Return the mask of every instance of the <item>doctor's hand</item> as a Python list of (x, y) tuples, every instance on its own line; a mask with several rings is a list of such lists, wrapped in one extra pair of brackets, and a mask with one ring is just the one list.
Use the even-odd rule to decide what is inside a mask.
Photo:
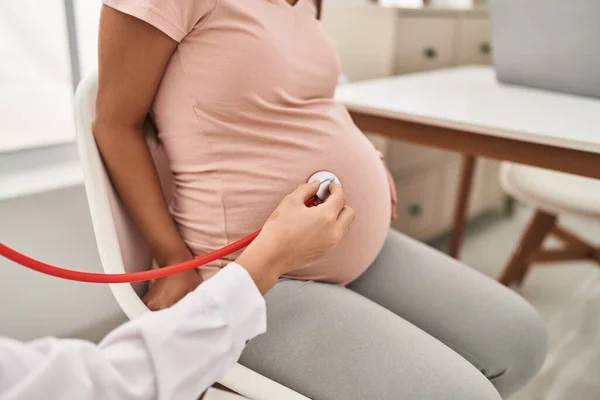
[(280, 276), (309, 264), (335, 248), (347, 234), (355, 217), (355, 213), (353, 209), (346, 205), (345, 195), (341, 187), (334, 182), (329, 185), (330, 195), (326, 202), (314, 207), (306, 207), (305, 202), (317, 193), (319, 182), (314, 182), (301, 185), (284, 199), (268, 219), (259, 235), (251, 245), (235, 260), (248, 271), (263, 294), (271, 288)]

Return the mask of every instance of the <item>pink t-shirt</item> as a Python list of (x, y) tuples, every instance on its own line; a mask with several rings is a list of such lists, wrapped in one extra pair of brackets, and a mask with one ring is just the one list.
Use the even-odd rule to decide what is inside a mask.
[[(153, 105), (159, 136), (169, 158), (174, 179), (174, 197), (171, 210), (185, 241), (196, 255), (204, 254), (226, 245), (260, 228), (283, 197), (317, 170), (329, 170), (338, 175), (346, 192), (348, 204), (356, 210), (356, 220), (348, 235), (338, 248), (319, 261), (291, 273), (290, 277), (345, 284), (357, 278), (372, 262), (383, 245), (390, 223), (390, 195), (385, 171), (376, 151), (365, 136), (357, 129), (345, 108), (333, 100), (340, 67), (334, 47), (315, 17), (316, 9), (312, 0), (299, 0), (294, 6), (282, 0), (104, 0), (106, 5), (141, 19), (154, 26), (180, 43), (168, 65)], [(222, 260), (203, 270), (208, 275), (229, 260)]]

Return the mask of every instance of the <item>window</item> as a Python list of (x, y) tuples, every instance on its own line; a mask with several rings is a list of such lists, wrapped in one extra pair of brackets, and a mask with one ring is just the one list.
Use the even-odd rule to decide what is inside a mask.
[(3, 60), (0, 64), (0, 146), (0, 152), (7, 152), (68, 142), (74, 139), (72, 108), (73, 91), (79, 77), (96, 67), (96, 41), (99, 11), (101, 4), (99, 0), (20, 0), (0, 3), (0, 52)]

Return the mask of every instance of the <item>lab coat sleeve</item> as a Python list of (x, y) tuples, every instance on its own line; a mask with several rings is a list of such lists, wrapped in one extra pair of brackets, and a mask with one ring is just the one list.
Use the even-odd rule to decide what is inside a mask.
[(246, 270), (233, 262), (169, 309), (147, 314), (116, 329), (98, 345), (78, 340), (42, 339), (26, 344), (9, 339), (0, 338), (0, 400), (49, 398), (47, 399), (121, 399), (125, 400), (158, 399), (195, 399), (234, 365), (248, 340), (264, 332), (266, 328), (266, 313), (264, 300)]

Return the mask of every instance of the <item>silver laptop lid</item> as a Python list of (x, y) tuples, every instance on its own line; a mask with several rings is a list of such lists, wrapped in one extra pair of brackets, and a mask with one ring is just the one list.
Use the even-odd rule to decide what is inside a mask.
[(490, 0), (490, 13), (492, 28), (492, 43), (494, 62), (498, 78), (501, 82), (515, 84), (600, 98), (600, 0)]

